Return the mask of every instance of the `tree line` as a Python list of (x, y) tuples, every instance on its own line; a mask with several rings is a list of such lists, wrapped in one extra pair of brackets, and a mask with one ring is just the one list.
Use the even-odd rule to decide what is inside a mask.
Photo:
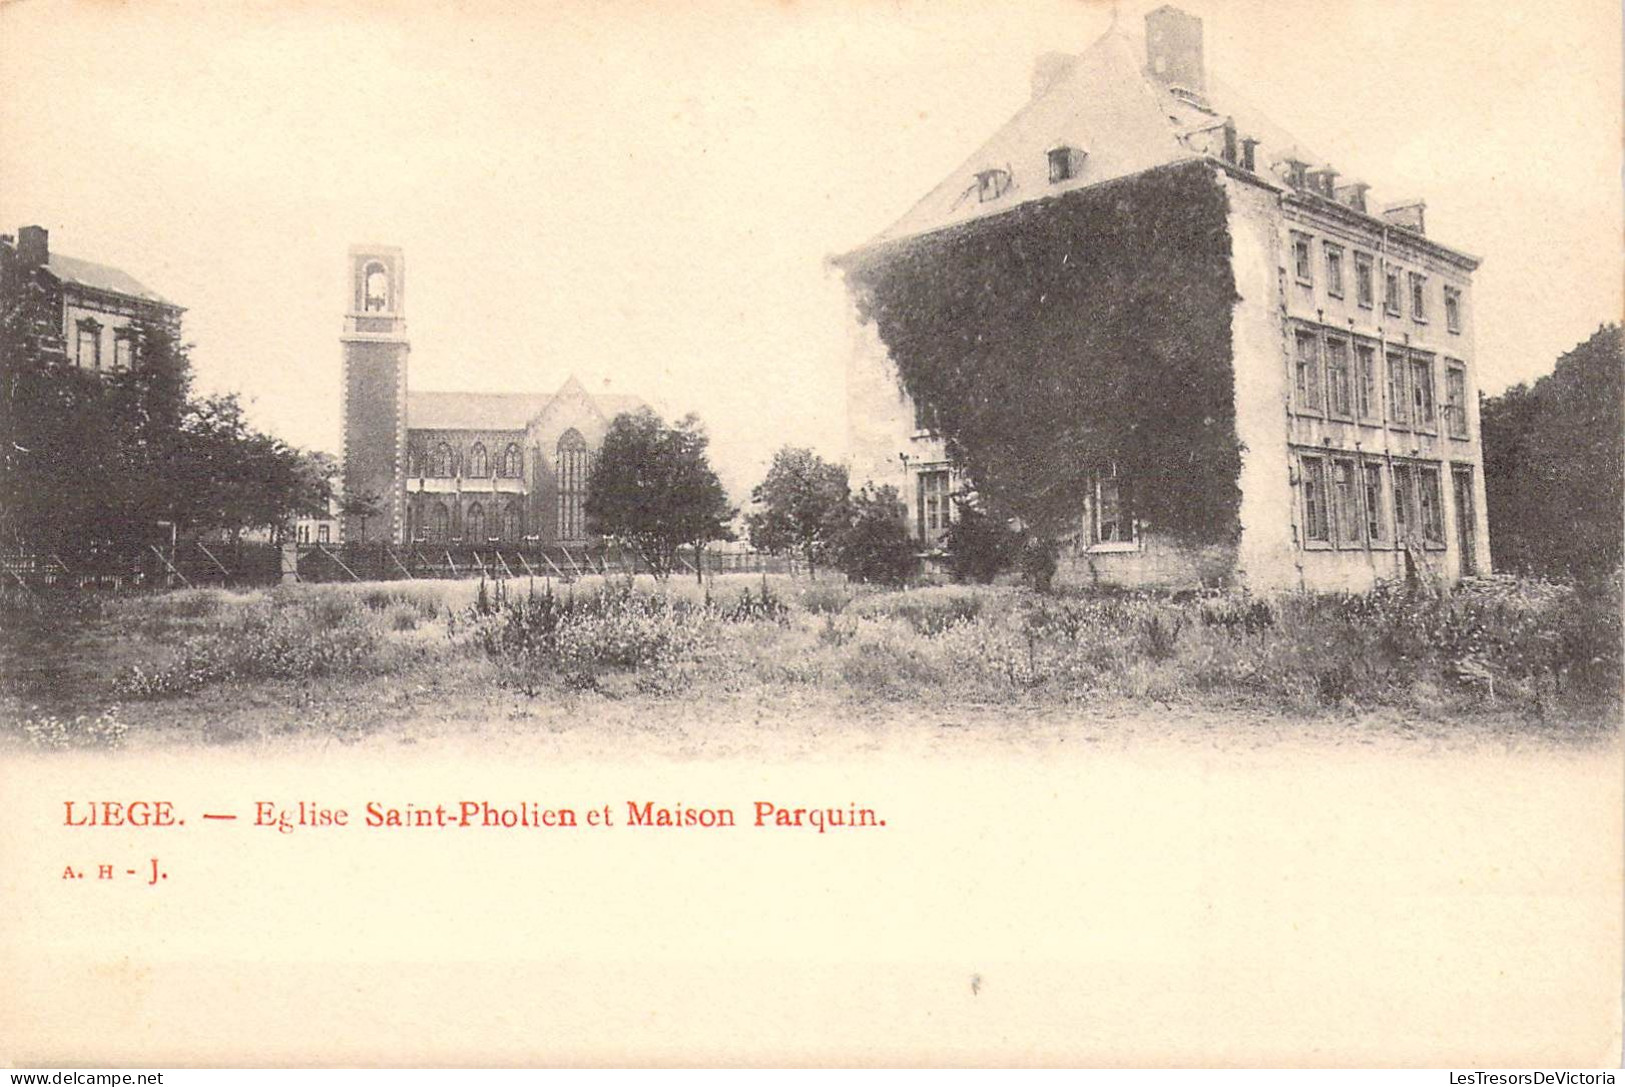
[(1621, 565), (1625, 518), (1625, 343), (1620, 324), (1609, 324), (1557, 360), (1554, 371), (1531, 384), (1521, 383), (1483, 402), (1480, 416), (1492, 558), (1496, 569), (1586, 581), (1612, 574)]

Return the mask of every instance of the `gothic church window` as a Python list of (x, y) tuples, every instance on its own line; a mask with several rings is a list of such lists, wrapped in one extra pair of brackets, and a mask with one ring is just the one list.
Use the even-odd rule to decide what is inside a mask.
[(564, 540), (580, 539), (586, 535), (584, 507), (588, 468), (589, 454), (586, 442), (579, 432), (572, 428), (560, 437), (557, 450), (558, 508), (558, 537)]
[(429, 468), (429, 475), (438, 478), (450, 478), (453, 474), (453, 459), (451, 447), (446, 443), (442, 442), (437, 445), (432, 453)]
[(430, 541), (436, 543), (446, 543), (450, 537), (450, 514), (445, 505), (436, 505), (432, 511), (430, 519)]
[(522, 510), (518, 501), (509, 504), (503, 515), (501, 538), (506, 541), (515, 542), (521, 539), (522, 533)]
[(519, 478), (523, 475), (522, 466), (522, 454), (518, 443), (510, 443), (504, 451), (499, 469), (499, 475), (504, 478)]
[(477, 478), (485, 478), (489, 473), (488, 456), (485, 448), (482, 443), (476, 442), (472, 448), (469, 459), (469, 468), (468, 475)]
[(485, 537), (484, 511), (479, 504), (475, 503), (468, 509), (465, 520), (465, 533), (469, 540), (476, 543), (483, 542)]

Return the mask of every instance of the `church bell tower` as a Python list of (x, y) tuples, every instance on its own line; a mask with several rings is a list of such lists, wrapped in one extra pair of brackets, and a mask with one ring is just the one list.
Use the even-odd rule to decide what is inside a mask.
[(340, 519), (340, 539), (344, 542), (404, 542), (406, 512), (407, 440), (406, 394), (409, 347), (404, 318), (404, 258), (400, 248), (377, 245), (351, 246), (348, 259), (350, 290), (342, 342), (343, 491), (346, 504), (368, 496), (374, 500), (371, 514), (345, 513)]

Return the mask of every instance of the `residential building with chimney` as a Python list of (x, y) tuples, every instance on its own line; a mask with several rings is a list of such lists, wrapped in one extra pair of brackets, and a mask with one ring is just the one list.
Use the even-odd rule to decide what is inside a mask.
[(47, 356), (97, 374), (129, 369), (135, 364), (139, 345), (138, 326), (144, 323), (177, 331), (184, 308), (170, 302), (121, 269), (51, 251), (48, 231), (39, 225), (23, 226), (15, 237), (0, 234), (0, 295), (8, 306), (24, 306)]
[[(586, 484), (593, 460), (615, 416), (645, 407), (636, 396), (590, 392), (572, 375), (553, 393), (416, 392), (408, 387), (409, 342), (405, 316), (405, 260), (400, 248), (362, 244), (349, 252), (350, 299), (342, 336), (343, 512), (339, 522), (341, 541), (477, 546), (493, 542), (542, 545), (585, 543), (590, 539), (585, 513)], [(360, 512), (361, 499), (372, 499), (370, 511)]]
[[(1056, 482), (1076, 513), (1060, 552), (1060, 581), (1167, 586), (1206, 584), (1357, 590), (1405, 576), (1451, 580), (1489, 569), (1475, 357), (1472, 277), (1479, 260), (1428, 235), (1422, 200), (1375, 202), (1371, 190), (1250, 105), (1206, 64), (1202, 20), (1167, 5), (1145, 16), (1143, 30), (1115, 27), (1079, 55), (1049, 54), (1036, 61), (1029, 103), (896, 223), (859, 249), (837, 258), (859, 313), (848, 383), (849, 466), (854, 483), (894, 484), (908, 499), (910, 527), (926, 553), (938, 545), (970, 480), (959, 473), (989, 442), (954, 375), (970, 367), (985, 385), (984, 401), (1028, 394), (1078, 409), (1013, 450), (1056, 459)], [(1188, 515), (1210, 498), (1221, 516)], [(1087, 449), (1088, 471), (1070, 461), (1072, 449)], [(949, 458), (950, 441), (973, 456)]]

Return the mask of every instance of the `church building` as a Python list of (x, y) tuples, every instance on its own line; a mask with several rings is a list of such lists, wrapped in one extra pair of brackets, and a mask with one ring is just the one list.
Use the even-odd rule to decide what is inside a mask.
[(637, 396), (590, 394), (573, 375), (554, 393), (413, 392), (408, 385), (409, 342), (405, 322), (405, 262), (400, 248), (365, 244), (349, 252), (350, 300), (342, 337), (343, 492), (346, 506), (339, 523), (341, 541), (474, 546), (497, 542), (516, 546), (585, 543), (590, 539), (583, 506), (592, 460), (615, 416), (645, 407)]
[(1081, 53), (1050, 53), (1036, 60), (1028, 103), (887, 231), (836, 261), (858, 311), (848, 386), (849, 468), (853, 483), (892, 484), (906, 499), (911, 530), (927, 557), (940, 546), (980, 459), (988, 476), (1020, 480), (1027, 507), (1066, 524), (1057, 581), (1152, 586), (1211, 585), (1358, 590), (1409, 576), (1449, 581), (1489, 569), (1474, 334), (1473, 257), (1428, 235), (1422, 200), (1374, 201), (1370, 190), (1251, 105), (1207, 65), (1201, 19), (1164, 5), (1133, 27), (1117, 25)]

